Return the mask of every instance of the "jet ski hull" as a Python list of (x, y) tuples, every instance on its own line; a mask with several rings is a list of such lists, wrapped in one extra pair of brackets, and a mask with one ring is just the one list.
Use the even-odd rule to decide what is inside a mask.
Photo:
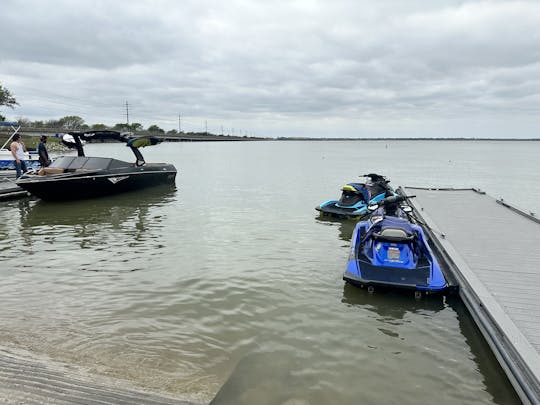
[(377, 203), (388, 195), (393, 195), (395, 191), (388, 185), (389, 181), (383, 176), (374, 174), (364, 175), (370, 179), (367, 183), (349, 183), (342, 187), (342, 194), (339, 200), (335, 199), (324, 202), (315, 208), (319, 212), (321, 216), (327, 216), (335, 218), (359, 220), (369, 215), (368, 206)]
[[(394, 263), (377, 261), (377, 252), (366, 252), (363, 240), (370, 224), (369, 222), (359, 222), (355, 228), (351, 241), (351, 248), (346, 270), (343, 276), (344, 280), (351, 284), (363, 287), (376, 286), (381, 286), (390, 288), (407, 289), (424, 292), (435, 293), (444, 291), (448, 286), (437, 261), (426, 242), (422, 229), (416, 225), (411, 225), (418, 236), (418, 243), (424, 244), (423, 249), (424, 254), (415, 262), (405, 260), (401, 264), (397, 259)], [(398, 252), (400, 248), (400, 243), (389, 243), (377, 242), (372, 245), (373, 250), (383, 251), (388, 248), (392, 252)]]
[(338, 201), (334, 200), (323, 203), (315, 209), (320, 212), (321, 215), (326, 216), (337, 218), (348, 219), (360, 219), (364, 217), (369, 214), (366, 204), (362, 204), (362, 206), (356, 207), (342, 207), (338, 206)]

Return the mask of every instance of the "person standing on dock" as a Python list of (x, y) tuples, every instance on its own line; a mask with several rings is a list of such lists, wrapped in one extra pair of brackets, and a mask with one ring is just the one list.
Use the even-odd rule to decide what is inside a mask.
[(13, 137), (13, 141), (10, 146), (10, 150), (15, 160), (16, 178), (19, 178), (23, 173), (27, 171), (27, 168), (25, 160), (25, 153), (27, 150), (23, 142), (22, 142), (20, 134), (15, 134)]
[(41, 167), (45, 167), (49, 166), (51, 162), (49, 158), (48, 152), (46, 146), (47, 136), (43, 135), (40, 138), (40, 142), (38, 146), (39, 162), (41, 166)]

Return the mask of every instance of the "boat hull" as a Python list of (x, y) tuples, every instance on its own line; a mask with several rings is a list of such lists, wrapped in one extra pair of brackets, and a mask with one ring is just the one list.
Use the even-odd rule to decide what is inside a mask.
[(136, 172), (100, 174), (96, 173), (83, 175), (31, 176), (20, 180), (16, 183), (31, 194), (44, 200), (55, 201), (83, 199), (100, 197), (152, 187), (165, 184), (175, 184), (176, 170), (171, 166), (160, 170), (155, 170), (149, 171), (143, 170)]
[[(6, 149), (0, 149), (0, 170), (15, 170), (15, 162), (10, 150)], [(37, 169), (40, 167), (39, 160), (39, 155), (35, 152), (25, 152), (25, 158), (24, 160), (28, 169)]]

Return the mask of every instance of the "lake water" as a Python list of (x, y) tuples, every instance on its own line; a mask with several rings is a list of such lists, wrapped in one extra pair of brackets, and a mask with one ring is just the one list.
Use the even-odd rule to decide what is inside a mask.
[[(354, 222), (320, 221), (314, 207), (323, 201), (338, 197), (342, 185), (369, 171), (387, 175), (395, 186), (435, 186), (474, 187), (540, 214), (540, 142), (452, 141), (274, 141), (270, 142), (170, 143), (143, 150), (147, 161), (173, 162), (179, 171), (175, 190), (159, 189), (101, 199), (64, 203), (46, 203), (31, 198), (0, 203), (1, 346), (24, 349), (86, 372), (128, 381), (139, 387), (203, 403), (214, 399), (215, 404), (494, 404), (520, 403), (499, 366), (461, 302), (456, 298), (434, 297), (415, 301), (412, 295), (372, 294), (344, 284), (343, 278)], [(121, 145), (87, 145), (87, 154), (132, 160), (131, 151)], [(467, 210), (467, 200), (455, 210)]]

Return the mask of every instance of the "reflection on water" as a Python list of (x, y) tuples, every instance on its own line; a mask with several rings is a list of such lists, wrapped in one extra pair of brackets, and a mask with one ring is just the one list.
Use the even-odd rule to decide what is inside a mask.
[(393, 323), (397, 320), (402, 320), (407, 313), (429, 312), (433, 313), (443, 310), (446, 306), (446, 297), (442, 295), (433, 295), (424, 297), (419, 300), (413, 299), (414, 295), (405, 290), (403, 291), (378, 291), (375, 293), (368, 293), (366, 289), (361, 288), (345, 283), (343, 289), (343, 294), (342, 303), (352, 306), (360, 306), (377, 314), (380, 320)]
[[(420, 313), (424, 316), (432, 316), (437, 312), (445, 309), (445, 296), (439, 295), (427, 296), (420, 300), (413, 299), (413, 295), (406, 290), (400, 291), (383, 291), (379, 290), (375, 293), (368, 293), (366, 289), (359, 288), (345, 283), (343, 290), (343, 297), (342, 302), (351, 306), (362, 306), (363, 309), (374, 312), (377, 316), (376, 319), (385, 324), (392, 325), (401, 325), (407, 314), (416, 314)], [(388, 336), (400, 339), (400, 335), (395, 330), (382, 326), (378, 328), (382, 333)]]
[(160, 186), (150, 189), (146, 189), (136, 192), (124, 193), (107, 197), (87, 200), (78, 200), (62, 202), (32, 201), (25, 199), (19, 201), (19, 207), (21, 211), (21, 223), (22, 227), (53, 226), (64, 225), (68, 226), (109, 225), (113, 228), (119, 228), (124, 222), (135, 219), (139, 227), (144, 227), (145, 218), (148, 214), (149, 206), (162, 205), (169, 203), (174, 196), (177, 188), (168, 186)]
[(457, 313), (459, 322), (460, 329), (466, 339), (467, 344), (469, 345), (474, 356), (474, 360), (483, 377), (485, 385), (492, 396), (494, 403), (503, 405), (510, 404), (515, 404), (517, 405), (522, 403), (501, 367), (497, 366), (498, 362), (486, 341), (468, 311), (463, 302), (456, 298), (450, 301), (452, 308)]
[(335, 218), (323, 216), (319, 216), (315, 219), (320, 223), (326, 225), (335, 226), (339, 226), (339, 236), (341, 240), (345, 241), (350, 242), (353, 233), (356, 226), (359, 221), (349, 219), (343, 220)]
[[(392, 327), (402, 325), (405, 319), (412, 314), (417, 314), (429, 320), (434, 320), (437, 313), (448, 308), (456, 314), (460, 330), (470, 348), (471, 353), (470, 358), (482, 372), (486, 389), (493, 397), (493, 402), (499, 404), (520, 404), (521, 402), (503, 371), (500, 367), (493, 367), (497, 362), (487, 343), (465, 307), (457, 295), (436, 295), (426, 296), (419, 300), (412, 299), (412, 295), (397, 291), (378, 291), (372, 294), (368, 293), (365, 289), (358, 288), (347, 283), (343, 287), (343, 303), (355, 307), (360, 307), (376, 314), (376, 319), (382, 323), (387, 324), (391, 328), (379, 327), (380, 332), (388, 336), (403, 339)], [(449, 336), (448, 344), (452, 344), (452, 340)]]
[[(176, 188), (169, 186), (161, 186), (134, 193), (126, 193), (98, 199), (61, 202), (49, 202), (38, 200), (24, 199), (17, 201), (20, 223), (20, 236), (28, 254), (35, 254), (37, 245), (44, 244), (47, 251), (55, 250), (80, 257), (80, 269), (93, 271), (110, 270), (115, 260), (110, 257), (116, 251), (132, 252), (133, 257), (140, 257), (164, 247), (162, 237), (164, 216), (158, 212), (159, 208), (170, 203), (175, 198)], [(103, 254), (101, 258), (85, 257), (84, 249)], [(140, 266), (129, 271), (141, 270)]]

